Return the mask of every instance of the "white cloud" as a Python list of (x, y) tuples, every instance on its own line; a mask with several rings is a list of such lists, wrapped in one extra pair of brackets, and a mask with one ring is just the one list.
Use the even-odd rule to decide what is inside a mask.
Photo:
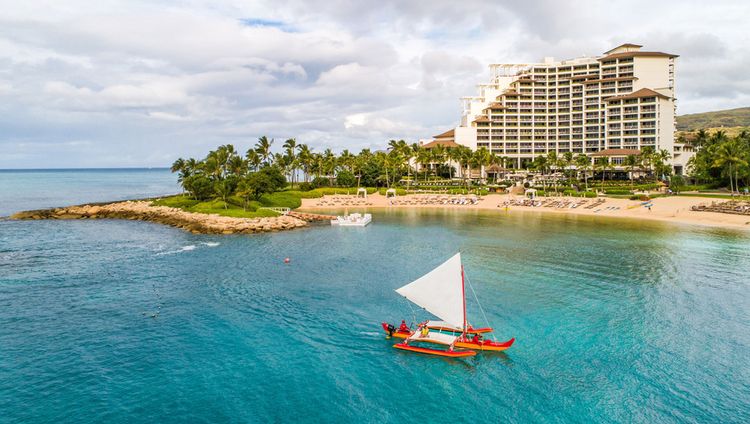
[[(750, 8), (745, 1), (717, 1), (708, 6), (696, 1), (648, 2), (644, 0), (601, 2), (586, 0), (568, 8), (551, 1), (434, 0), (430, 2), (285, 0), (247, 2), (242, 0), (170, 2), (133, 0), (69, 1), (33, 0), (20, 3), (0, 0), (0, 99), (0, 167), (167, 165), (175, 156), (200, 155), (217, 144), (230, 142), (244, 148), (262, 134), (281, 139), (291, 136), (320, 150), (329, 147), (336, 149), (381, 148), (390, 137), (414, 141), (446, 130), (459, 120), (459, 97), (474, 94), (475, 85), (486, 80), (488, 63), (536, 61), (544, 56), (569, 57), (597, 54), (621, 42), (637, 42), (651, 49), (678, 53), (677, 83), (680, 114), (750, 104), (750, 79), (744, 71), (750, 64), (745, 20)], [(76, 145), (75, 140), (86, 140), (87, 146)]]

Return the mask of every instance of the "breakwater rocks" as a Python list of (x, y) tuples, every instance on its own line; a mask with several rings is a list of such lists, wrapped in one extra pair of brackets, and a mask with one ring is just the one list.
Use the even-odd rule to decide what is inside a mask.
[(126, 201), (104, 204), (71, 206), (60, 208), (19, 212), (11, 216), (11, 219), (28, 220), (55, 219), (117, 219), (140, 220), (158, 223), (183, 229), (198, 234), (245, 234), (288, 230), (306, 226), (313, 218), (305, 219), (305, 214), (292, 213), (276, 217), (252, 218), (238, 218), (209, 214), (187, 212), (180, 209), (162, 206), (153, 206), (149, 201)]

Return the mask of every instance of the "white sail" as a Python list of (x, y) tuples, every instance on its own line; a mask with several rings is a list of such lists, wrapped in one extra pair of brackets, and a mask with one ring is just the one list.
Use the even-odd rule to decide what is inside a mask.
[(460, 252), (430, 272), (416, 280), (396, 290), (396, 292), (443, 320), (458, 328), (463, 329), (465, 320), (464, 295)]

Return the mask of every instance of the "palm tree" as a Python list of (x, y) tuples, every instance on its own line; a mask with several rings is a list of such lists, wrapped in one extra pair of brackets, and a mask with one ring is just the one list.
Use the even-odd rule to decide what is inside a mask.
[[(560, 164), (560, 159), (555, 151), (551, 151), (547, 153), (547, 160), (549, 167), (555, 171), (556, 174)], [(553, 175), (555, 193), (557, 196), (558, 190), (558, 177), (555, 175)]]
[(261, 157), (260, 156), (257, 151), (251, 148), (246, 153), (246, 158), (248, 162), (248, 164), (252, 167), (254, 171), (258, 170), (262, 161)]
[(291, 181), (292, 187), (294, 186), (297, 166), (296, 150), (298, 146), (297, 142), (295, 138), (290, 138), (284, 142), (283, 146), (289, 159), (290, 170), (291, 174)]
[(311, 150), (308, 145), (302, 143), (299, 147), (298, 157), (300, 165), (301, 164), (304, 175), (304, 179), (306, 183), (309, 182), (309, 177), (313, 161), (313, 154)]
[(650, 173), (653, 173), (654, 156), (654, 148), (650, 146), (645, 146), (647, 147), (643, 147), (639, 156), (639, 160), (642, 170), (647, 171)]
[[(730, 184), (730, 191), (734, 196), (735, 187), (737, 180), (737, 170), (739, 166), (748, 166), (748, 161), (743, 156), (743, 152), (738, 139), (725, 142), (720, 145), (717, 151), (717, 157), (714, 162), (714, 167), (722, 167), (726, 166)], [(739, 192), (739, 187), (737, 187), (737, 191)]]
[(614, 165), (610, 163), (607, 157), (600, 157), (595, 160), (594, 165), (594, 170), (600, 170), (602, 174), (601, 188), (600, 188), (603, 193), (604, 191), (604, 182), (606, 171), (609, 169), (613, 169)]
[(323, 172), (328, 176), (330, 185), (333, 185), (333, 178), (335, 174), (335, 170), (337, 166), (336, 157), (332, 150), (328, 147), (324, 152), (322, 158)]
[(271, 147), (275, 139), (268, 140), (267, 136), (261, 136), (256, 144), (255, 150), (258, 154), (261, 160), (264, 164), (268, 165), (271, 158)]
[(446, 157), (448, 161), (449, 167), (449, 175), (450, 179), (453, 179), (453, 164), (458, 162), (460, 154), (460, 150), (454, 147), (448, 147), (446, 150)]
[(230, 175), (234, 175), (238, 177), (241, 177), (245, 175), (248, 167), (248, 162), (241, 157), (234, 154), (228, 161), (227, 166)]
[(634, 155), (629, 155), (624, 159), (623, 165), (629, 174), (631, 183), (631, 191), (633, 188), (633, 171), (640, 166), (639, 160), (638, 156)]
[(468, 190), (469, 180), (471, 176), (471, 160), (473, 155), (471, 149), (465, 146), (458, 147), (459, 151), (457, 155), (459, 163), (462, 168), (462, 175), (465, 181)]
[(440, 144), (436, 144), (430, 151), (432, 159), (431, 162), (433, 165), (432, 167), (434, 168), (436, 177), (438, 176), (437, 171), (440, 165), (445, 163), (446, 155), (446, 150), (444, 146)]
[(484, 147), (479, 147), (474, 154), (475, 162), (480, 169), (480, 178), (484, 178), (485, 167), (490, 165), (492, 161), (492, 155), (488, 149)]
[(697, 133), (694, 141), (693, 142), (696, 148), (700, 148), (706, 145), (707, 141), (708, 141), (709, 137), (708, 133), (703, 129), (700, 129)]
[(565, 152), (560, 160), (564, 170), (568, 172), (565, 173), (567, 174), (566, 177), (569, 181), (571, 178), (572, 171), (572, 167), (574, 160), (574, 156), (572, 152), (570, 151), (566, 151), (568, 152)]
[(414, 165), (415, 181), (419, 179), (417, 178), (418, 168), (418, 164), (417, 160), (419, 152), (423, 150), (423, 147), (417, 143), (412, 143), (410, 147), (409, 155), (408, 160), (411, 165), (412, 160), (414, 161)]
[(424, 171), (424, 168), (428, 167), (432, 160), (432, 155), (429, 149), (420, 149), (417, 154), (416, 161), (418, 164), (422, 165), (422, 168), (425, 174), (425, 184), (427, 181), (428, 171)]
[(588, 182), (587, 184), (588, 171), (591, 167), (591, 159), (587, 155), (583, 154), (579, 154), (575, 159), (576, 166), (577, 170), (583, 172), (584, 176), (585, 184), (585, 191), (588, 192)]

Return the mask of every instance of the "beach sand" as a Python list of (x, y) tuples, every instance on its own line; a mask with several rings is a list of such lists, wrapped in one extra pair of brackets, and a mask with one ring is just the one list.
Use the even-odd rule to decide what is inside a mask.
[[(523, 200), (522, 196), (506, 194), (492, 194), (481, 197), (477, 204), (458, 205), (450, 204), (418, 204), (426, 197), (437, 196), (430, 194), (417, 194), (397, 197), (397, 205), (379, 194), (368, 195), (366, 201), (359, 199), (357, 204), (354, 196), (328, 196), (316, 199), (302, 199), (301, 210), (340, 210), (348, 207), (354, 211), (373, 208), (443, 208), (493, 210), (504, 213), (525, 212), (532, 212), (583, 215), (650, 220), (717, 227), (750, 229), (750, 216), (736, 215), (720, 213), (691, 211), (691, 206), (725, 201), (720, 199), (693, 197), (666, 197), (653, 199), (650, 210), (642, 205), (643, 202), (624, 199), (607, 198), (604, 204), (591, 209), (584, 208), (598, 199), (586, 199), (587, 203), (575, 208), (533, 207), (512, 205), (505, 209), (503, 202)], [(564, 197), (559, 199), (572, 200), (577, 199)], [(543, 201), (551, 198), (539, 198)]]

